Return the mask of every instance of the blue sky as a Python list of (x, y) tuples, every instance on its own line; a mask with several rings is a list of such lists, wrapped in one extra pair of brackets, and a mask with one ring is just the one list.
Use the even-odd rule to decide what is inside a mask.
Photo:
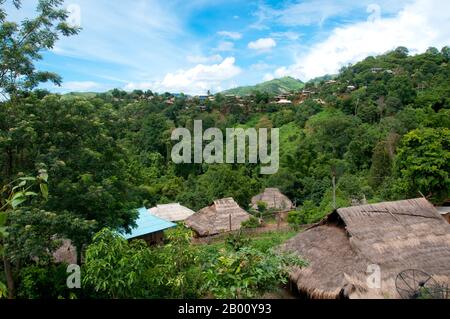
[[(442, 47), (450, 44), (450, 2), (437, 0), (359, 1), (341, 0), (271, 1), (199, 0), (186, 1), (177, 0), (69, 0), (64, 3), (71, 13), (71, 21), (84, 29), (75, 37), (61, 39), (53, 50), (44, 54), (44, 60), (38, 63), (39, 69), (57, 72), (63, 76), (64, 84), (61, 88), (45, 86), (55, 92), (84, 91), (103, 91), (118, 87), (126, 90), (149, 89), (160, 92), (183, 92), (191, 94), (203, 94), (208, 90), (216, 92), (240, 85), (249, 85), (287, 75), (304, 80), (329, 73), (335, 73), (344, 65), (355, 62), (369, 55), (381, 54), (400, 45), (410, 48), (412, 52), (422, 52), (430, 46)], [(12, 19), (33, 15), (35, 0), (27, 0), (19, 13), (9, 7)]]

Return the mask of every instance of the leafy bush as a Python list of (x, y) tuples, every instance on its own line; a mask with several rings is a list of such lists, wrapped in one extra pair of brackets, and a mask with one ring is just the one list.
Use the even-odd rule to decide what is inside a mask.
[(151, 259), (150, 251), (144, 241), (133, 241), (130, 243), (119, 235), (107, 229), (104, 229), (94, 236), (93, 242), (88, 248), (86, 254), (86, 260), (84, 268), (83, 284), (94, 289), (97, 292), (109, 298), (125, 298), (142, 297), (145, 295), (143, 283), (143, 276), (146, 268)]
[(272, 251), (262, 252), (250, 247), (244, 247), (236, 251), (232, 251), (222, 250), (219, 257), (213, 260), (206, 272), (206, 276), (207, 280), (206, 285), (209, 292), (216, 298), (251, 298), (260, 297), (266, 292), (276, 288), (279, 284), (286, 283), (288, 279), (288, 271), (291, 266), (304, 266), (305, 262), (298, 258), (291, 255), (287, 255), (277, 254)]
[(248, 229), (253, 229), (261, 227), (261, 224), (259, 219), (255, 217), (252, 216), (249, 220), (242, 222), (242, 227)]
[(67, 288), (66, 282), (67, 276), (66, 270), (68, 265), (62, 264), (57, 265), (52, 265), (44, 267), (36, 265), (26, 267), (21, 270), (19, 275), (20, 279), (20, 282), (18, 286), (17, 297), (24, 299), (50, 299), (73, 298), (73, 292)]
[(246, 246), (250, 243), (250, 238), (246, 237), (243, 236), (241, 232), (240, 232), (233, 234), (233, 233), (229, 235), (225, 243), (235, 251), (237, 251)]

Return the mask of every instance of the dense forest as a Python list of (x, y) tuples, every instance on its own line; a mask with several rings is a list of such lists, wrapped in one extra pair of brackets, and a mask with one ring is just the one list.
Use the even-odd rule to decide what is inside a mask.
[[(141, 243), (128, 243), (112, 231), (129, 230), (137, 216), (136, 207), (178, 202), (196, 211), (219, 198), (232, 197), (246, 210), (251, 198), (266, 187), (277, 187), (299, 207), (288, 218), (293, 225), (316, 223), (333, 209), (332, 179), (336, 177), (336, 206), (343, 207), (358, 202), (375, 202), (424, 196), (437, 205), (448, 201), (450, 186), (450, 48), (431, 48), (422, 54), (410, 55), (406, 48), (400, 47), (395, 50), (342, 68), (338, 75), (305, 83), (304, 89), (292, 92), (289, 96), (293, 103), (288, 105), (274, 103), (270, 93), (255, 91), (243, 97), (219, 93), (207, 100), (180, 94), (116, 90), (95, 94), (54, 94), (34, 87), (43, 80), (60, 81), (53, 74), (36, 74), (26, 62), (22, 65), (32, 81), (9, 87), (2, 77), (2, 86), (10, 98), (0, 101), (0, 169), (2, 254), (5, 262), (1, 267), (0, 292), (6, 295), (6, 282), (18, 297), (28, 298), (51, 297), (198, 297), (210, 294), (216, 297), (251, 297), (273, 285), (273, 281), (285, 278), (278, 265), (293, 261), (268, 252), (268, 247), (248, 247), (223, 251), (214, 247), (202, 248), (189, 245), (190, 233), (179, 229), (168, 237), (173, 244), (149, 250)], [(258, 165), (174, 164), (170, 158), (172, 130), (181, 126), (192, 130), (194, 120), (202, 120), (204, 129), (215, 127), (223, 129), (235, 127), (280, 128), (280, 170), (276, 175), (261, 176)], [(79, 260), (86, 258), (84, 283), (89, 287), (77, 295), (65, 289), (65, 268), (51, 262), (51, 253), (60, 244), (55, 235), (72, 240), (79, 250)], [(10, 64), (21, 55), (31, 59), (53, 39), (29, 38), (39, 44), (20, 52), (6, 51), (7, 42), (3, 42), (2, 59)], [(232, 278), (216, 276), (240, 264), (244, 260), (253, 265), (263, 263), (267, 272), (255, 274), (252, 267)], [(112, 259), (122, 265), (109, 272), (103, 270)], [(76, 32), (61, 25), (58, 30), (67, 36)], [(14, 26), (3, 26), (1, 32), (15, 33)]]

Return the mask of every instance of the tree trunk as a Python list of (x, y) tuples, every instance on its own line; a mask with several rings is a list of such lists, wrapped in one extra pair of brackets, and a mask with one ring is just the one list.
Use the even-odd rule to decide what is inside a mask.
[(11, 262), (10, 261), (8, 258), (9, 257), (4, 256), (3, 258), (4, 262), (4, 267), (5, 275), (7, 283), (8, 293), (8, 298), (10, 299), (14, 299), (15, 297), (15, 288), (13, 275)]

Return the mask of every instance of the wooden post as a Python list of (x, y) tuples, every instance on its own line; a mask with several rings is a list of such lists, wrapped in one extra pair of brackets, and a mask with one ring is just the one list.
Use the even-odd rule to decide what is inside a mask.
[(232, 230), (232, 218), (230, 213), (229, 215), (229, 225), (230, 233)]
[(336, 201), (336, 177), (334, 173), (332, 178), (333, 184), (333, 207), (334, 209), (338, 208), (335, 206), (337, 206)]
[(333, 165), (332, 170), (332, 176), (333, 194), (333, 209), (335, 210), (337, 208), (336, 197), (336, 169)]

